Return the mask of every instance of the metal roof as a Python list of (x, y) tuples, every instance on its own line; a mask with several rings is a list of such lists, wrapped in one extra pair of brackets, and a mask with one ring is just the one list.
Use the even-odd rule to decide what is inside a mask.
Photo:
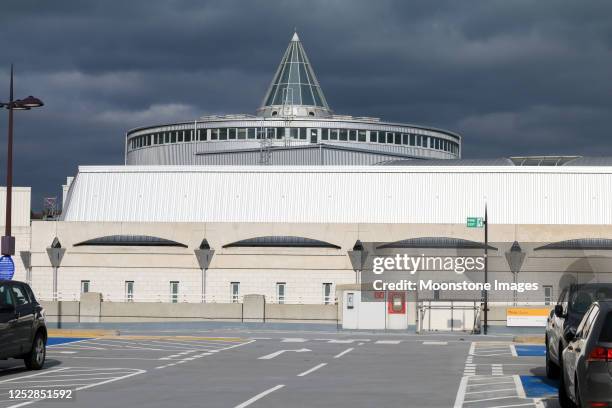
[(62, 218), (66, 221), (137, 222), (219, 222), (338, 223), (441, 223), (464, 224), (467, 216), (483, 216), (485, 203), (489, 211), (489, 221), (493, 224), (585, 224), (612, 225), (612, 167), (458, 166), (101, 166), (82, 167), (69, 188)]
[(513, 162), (507, 158), (495, 158), (491, 159), (433, 159), (429, 160), (417, 159), (402, 159), (385, 161), (378, 163), (378, 165), (393, 166), (514, 166)]
[(340, 249), (341, 247), (327, 242), (303, 237), (291, 236), (266, 236), (260, 237), (251, 238), (224, 245), (223, 248), (240, 247), (282, 247), (305, 248), (327, 248)]

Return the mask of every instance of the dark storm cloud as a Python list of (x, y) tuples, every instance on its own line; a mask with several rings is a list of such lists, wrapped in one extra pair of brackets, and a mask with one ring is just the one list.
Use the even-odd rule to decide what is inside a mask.
[[(471, 157), (548, 154), (612, 155), (609, 121), (612, 111), (612, 3), (608, 1), (496, 0), (378, 1), (154, 1), (33, 0), (0, 2), (0, 88), (7, 89), (9, 62), (16, 62), (16, 95), (39, 95), (47, 104), (42, 110), (16, 113), (16, 184), (34, 186), (33, 207), (39, 208), (42, 196), (59, 194), (59, 186), (66, 176), (75, 174), (77, 164), (118, 164), (123, 162), (123, 137), (127, 128), (176, 120), (191, 120), (205, 113), (252, 113), (258, 105), (295, 26), (297, 27), (330, 104), (339, 113), (371, 116), (450, 129), (465, 135), (464, 156)], [(6, 128), (6, 115), (1, 115), (0, 129)], [(3, 164), (5, 142), (0, 143)]]

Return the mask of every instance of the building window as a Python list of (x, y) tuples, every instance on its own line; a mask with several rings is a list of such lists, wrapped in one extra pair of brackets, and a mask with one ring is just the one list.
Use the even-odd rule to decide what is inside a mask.
[(177, 132), (178, 134), (178, 142), (183, 142), (184, 140), (184, 136), (185, 132), (183, 131), (179, 131)]
[(185, 132), (185, 140), (186, 142), (190, 142), (192, 139), (192, 133), (193, 131), (191, 130), (189, 130)]
[(230, 285), (230, 295), (231, 303), (239, 303), (240, 299), (240, 282), (231, 282)]
[(348, 130), (346, 129), (341, 129), (340, 132), (340, 136), (339, 140), (343, 141), (347, 141), (348, 139)]
[(220, 129), (219, 130), (219, 140), (227, 140), (227, 128), (222, 128)]
[(358, 141), (361, 142), (366, 142), (366, 132), (365, 130), (361, 130), (359, 131), (358, 132)]
[(230, 128), (229, 131), (229, 139), (232, 140), (236, 139), (236, 129), (234, 128)]
[(398, 145), (401, 144), (401, 134), (399, 133), (395, 133), (393, 134), (394, 136), (394, 143)]
[(409, 145), (409, 135), (407, 134), (402, 134), (402, 144), (405, 145)]
[(170, 132), (171, 143), (176, 143), (177, 137), (177, 132)]
[(321, 138), (323, 140), (328, 140), (329, 138), (329, 130), (327, 129), (322, 129), (322, 133)]
[(88, 280), (82, 280), (81, 283), (81, 293), (88, 293), (90, 289), (90, 281)]
[(279, 304), (283, 304), (285, 303), (286, 289), (286, 283), (284, 282), (280, 282), (276, 283), (276, 294), (277, 300)]
[(549, 285), (545, 285), (543, 286), (544, 290), (544, 304), (547, 305), (551, 305), (553, 301), (553, 287)]
[(248, 128), (248, 139), (255, 139), (255, 128)]
[(318, 130), (316, 129), (310, 129), (310, 143), (317, 143), (318, 141)]
[(332, 129), (330, 132), (330, 140), (338, 140), (338, 130), (336, 129)]
[(126, 302), (133, 302), (134, 298), (134, 281), (125, 281), (125, 298)]
[(385, 134), (385, 132), (381, 132), (383, 131), (379, 132), (378, 133), (378, 142), (383, 144), (386, 143)]
[(173, 303), (178, 303), (179, 295), (179, 282), (177, 281), (170, 281), (170, 302)]
[(416, 135), (414, 134), (410, 134), (410, 144), (411, 146), (415, 146), (416, 144)]
[(238, 134), (238, 139), (246, 139), (246, 135), (247, 129), (245, 128), (240, 128), (237, 130)]
[(212, 129), (211, 134), (211, 140), (218, 140), (219, 136), (219, 129)]
[(357, 131), (355, 130), (350, 130), (349, 133), (349, 140), (352, 141), (356, 141), (357, 139)]
[(370, 136), (370, 142), (377, 142), (378, 140), (378, 132), (374, 131), (371, 131), (369, 132)]
[(299, 135), (298, 137), (299, 128), (290, 128), (290, 137), (294, 139), (298, 139)]
[(300, 128), (299, 131), (299, 138), (302, 140), (306, 140), (307, 137), (306, 136), (307, 134), (306, 133), (307, 129), (305, 128)]
[(326, 304), (332, 304), (334, 299), (333, 300), (332, 291), (332, 283), (324, 283), (322, 284), (323, 292), (323, 303)]

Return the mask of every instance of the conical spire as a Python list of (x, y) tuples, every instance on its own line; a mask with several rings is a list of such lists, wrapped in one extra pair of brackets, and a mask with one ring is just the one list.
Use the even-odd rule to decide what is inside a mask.
[(264, 99), (258, 113), (264, 116), (329, 116), (331, 111), (300, 40), (296, 30), (285, 52)]

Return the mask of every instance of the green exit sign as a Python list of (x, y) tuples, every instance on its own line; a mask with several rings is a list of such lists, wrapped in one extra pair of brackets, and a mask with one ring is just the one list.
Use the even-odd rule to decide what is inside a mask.
[(483, 218), (479, 217), (467, 217), (467, 221), (466, 224), (468, 228), (481, 228), (484, 226), (484, 222)]

